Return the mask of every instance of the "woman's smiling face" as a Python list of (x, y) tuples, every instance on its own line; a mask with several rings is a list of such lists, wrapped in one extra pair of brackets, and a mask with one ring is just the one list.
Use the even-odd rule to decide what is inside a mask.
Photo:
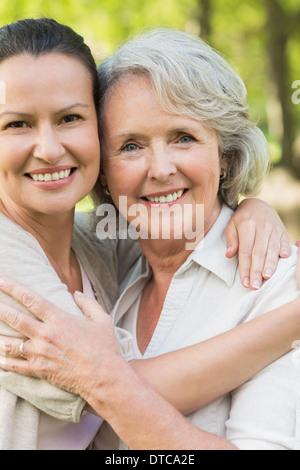
[[(204, 228), (205, 234), (210, 229), (219, 214), (220, 208), (218, 193), (220, 174), (218, 139), (215, 131), (207, 128), (197, 121), (185, 116), (172, 114), (163, 109), (149, 81), (139, 76), (130, 75), (121, 79), (106, 99), (103, 115), (102, 129), (103, 159), (102, 163), (105, 176), (102, 176), (102, 184), (107, 185), (115, 203), (120, 210), (119, 196), (127, 196), (127, 210), (132, 206), (138, 204), (147, 209), (148, 215), (159, 209), (180, 207), (184, 214), (184, 207), (188, 205), (195, 209), (196, 205), (204, 205)], [(194, 232), (196, 224), (196, 211), (183, 222), (190, 225), (190, 230)], [(151, 230), (149, 226), (146, 230), (150, 236)], [(176, 216), (172, 223), (177, 225)], [(127, 217), (130, 222), (135, 217)]]
[(0, 63), (0, 79), (5, 85), (5, 103), (0, 104), (0, 195), (2, 203), (8, 211), (11, 206), (31, 212), (47, 214), (59, 213), (71, 210), (75, 204), (89, 193), (94, 185), (99, 171), (100, 153), (97, 118), (93, 97), (91, 77), (85, 66), (78, 59), (59, 53), (49, 53), (35, 57), (25, 54), (12, 57)]

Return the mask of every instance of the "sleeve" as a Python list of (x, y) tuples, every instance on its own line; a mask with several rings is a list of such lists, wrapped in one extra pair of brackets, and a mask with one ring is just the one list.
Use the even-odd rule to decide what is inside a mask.
[[(230, 415), (226, 425), (226, 437), (241, 450), (295, 450), (300, 448), (300, 368), (297, 351), (293, 350), (263, 370), (246, 383), (231, 393), (232, 401)], [(270, 284), (266, 283), (266, 291), (252, 311), (250, 316), (247, 320), (266, 312), (274, 309), (293, 300), (299, 295), (296, 283), (294, 265), (283, 274), (280, 270), (276, 274), (274, 280), (270, 280)]]
[[(16, 280), (61, 308), (74, 315), (82, 315), (81, 311), (76, 305), (66, 286), (60, 280), (37, 241), (27, 232), (9, 221), (4, 221), (1, 216), (0, 253), (0, 275)], [(82, 411), (86, 402), (80, 397), (57, 388), (37, 378), (21, 376), (17, 374), (0, 370), (0, 386), (22, 398), (46, 413), (58, 419), (74, 422), (79, 422)], [(9, 297), (0, 292), (0, 301), (4, 302), (30, 314), (25, 308)], [(0, 322), (0, 334), (11, 336), (21, 336), (5, 324)]]

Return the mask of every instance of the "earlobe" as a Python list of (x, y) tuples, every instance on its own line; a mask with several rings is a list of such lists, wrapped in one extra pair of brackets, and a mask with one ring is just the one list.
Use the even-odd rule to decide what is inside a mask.
[(227, 177), (228, 170), (228, 166), (227, 161), (225, 157), (221, 155), (220, 158), (220, 180), (225, 180)]
[(221, 169), (220, 176), (220, 180), (225, 180), (227, 177), (227, 170), (223, 169)]
[(100, 169), (99, 178), (101, 185), (103, 188), (107, 187), (107, 180), (105, 175), (102, 169)]

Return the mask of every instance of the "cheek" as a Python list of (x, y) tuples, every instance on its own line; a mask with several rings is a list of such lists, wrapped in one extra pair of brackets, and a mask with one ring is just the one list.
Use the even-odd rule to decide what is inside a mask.
[(203, 187), (203, 189), (208, 188), (217, 191), (219, 186), (220, 172), (219, 155), (214, 153), (214, 154), (203, 155), (199, 157), (194, 159), (192, 164), (189, 167), (189, 173), (190, 177), (193, 181), (198, 182), (199, 186)]
[(3, 182), (3, 180), (7, 180), (12, 177), (16, 177), (23, 176), (24, 170), (23, 172), (26, 159), (24, 156), (16, 153), (11, 153), (8, 155), (4, 155), (3, 152), (0, 156), (0, 178)]
[(73, 154), (77, 156), (78, 160), (85, 166), (86, 166), (92, 170), (99, 172), (100, 162), (100, 145), (98, 137), (98, 133), (91, 131), (83, 134), (81, 139), (79, 134), (73, 142), (72, 141)]

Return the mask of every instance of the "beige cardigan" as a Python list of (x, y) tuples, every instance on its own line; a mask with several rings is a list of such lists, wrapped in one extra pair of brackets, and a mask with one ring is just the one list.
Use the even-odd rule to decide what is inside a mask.
[[(40, 410), (58, 419), (73, 422), (79, 422), (85, 404), (84, 400), (79, 397), (57, 388), (37, 378), (21, 376), (17, 374), (0, 370), (0, 450), (35, 450), (37, 446), (39, 415)], [(36, 239), (30, 234), (0, 213), (0, 275), (12, 278), (25, 285), (69, 313), (75, 315), (82, 315), (67, 289), (66, 285), (62, 284)], [(116, 241), (107, 240), (103, 241), (98, 240), (94, 234), (83, 226), (75, 225), (72, 247), (85, 270), (92, 284), (97, 301), (109, 312), (118, 297), (118, 268), (117, 245)], [(128, 270), (140, 252), (137, 246), (129, 243), (129, 248), (122, 251), (122, 272)], [(127, 360), (132, 359), (130, 335), (122, 330), (116, 329), (121, 351)], [(0, 292), (0, 300), (29, 312), (4, 294)], [(4, 324), (0, 322), (0, 334), (6, 334), (16, 336), (16, 332)]]

